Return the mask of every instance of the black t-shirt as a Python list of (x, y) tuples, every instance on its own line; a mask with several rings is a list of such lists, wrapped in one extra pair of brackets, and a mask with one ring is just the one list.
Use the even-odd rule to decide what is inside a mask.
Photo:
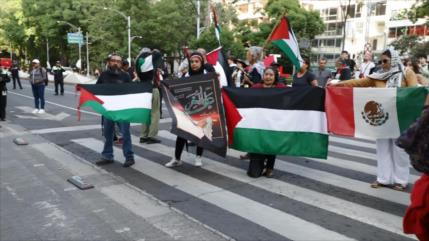
[(131, 79), (128, 73), (121, 71), (116, 72), (109, 70), (105, 70), (107, 71), (102, 72), (100, 76), (97, 81), (97, 84), (109, 84), (124, 83), (131, 82)]
[(303, 76), (299, 77), (298, 77), (296, 73), (293, 77), (293, 80), (292, 87), (312, 86), (311, 83), (312, 81), (316, 79), (315, 75), (311, 72), (307, 71)]

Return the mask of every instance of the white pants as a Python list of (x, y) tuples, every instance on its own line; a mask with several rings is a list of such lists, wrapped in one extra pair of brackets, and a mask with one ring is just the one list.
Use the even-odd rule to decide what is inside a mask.
[(410, 163), (409, 156), (404, 150), (395, 145), (395, 139), (376, 139), (377, 155), (377, 180), (379, 183), (388, 185), (397, 183), (406, 186), (408, 183), (410, 173), (409, 164)]

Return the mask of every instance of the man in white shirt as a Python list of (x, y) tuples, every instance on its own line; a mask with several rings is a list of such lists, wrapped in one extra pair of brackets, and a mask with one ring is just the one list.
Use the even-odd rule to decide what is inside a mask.
[(361, 63), (359, 70), (360, 74), (359, 77), (362, 78), (363, 78), (369, 75), (371, 69), (375, 67), (375, 66), (374, 62), (371, 61), (372, 57), (371, 54), (367, 53), (364, 57), (364, 61), (365, 62)]

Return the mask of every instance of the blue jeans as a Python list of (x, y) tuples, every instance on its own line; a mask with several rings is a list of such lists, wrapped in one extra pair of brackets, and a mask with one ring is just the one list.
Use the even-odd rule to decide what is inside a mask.
[[(114, 160), (113, 149), (114, 130), (115, 122), (107, 119), (103, 118), (103, 125), (104, 123), (103, 133), (105, 140), (104, 147), (102, 153), (102, 157), (107, 160)], [(119, 127), (119, 129), (122, 134), (123, 139), (123, 143), (122, 148), (124, 156), (127, 159), (134, 158), (134, 154), (132, 150), (132, 147), (130, 131), (130, 123), (126, 122), (119, 122), (121, 123), (116, 122)]]
[[(36, 109), (44, 109), (45, 103), (44, 94), (45, 86), (44, 84), (40, 84), (36, 85), (32, 84), (32, 90), (34, 98), (35, 103), (35, 107)], [(40, 103), (40, 108), (39, 107), (39, 101)]]

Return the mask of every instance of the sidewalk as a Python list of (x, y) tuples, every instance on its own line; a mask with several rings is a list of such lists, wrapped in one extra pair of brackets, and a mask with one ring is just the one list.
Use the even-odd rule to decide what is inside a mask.
[[(49, 142), (41, 136), (32, 134), (20, 127), (9, 122), (2, 122), (0, 129), (0, 213), (0, 240), (28, 240), (32, 239), (43, 240), (195, 240), (227, 240), (224, 236), (170, 207), (165, 203), (157, 199), (108, 172), (104, 171), (56, 145)], [(93, 184), (96, 188), (82, 191), (65, 180), (74, 175), (79, 175), (86, 181)], [(15, 137), (22, 137), (30, 143), (26, 146), (18, 146), (13, 143)]]

